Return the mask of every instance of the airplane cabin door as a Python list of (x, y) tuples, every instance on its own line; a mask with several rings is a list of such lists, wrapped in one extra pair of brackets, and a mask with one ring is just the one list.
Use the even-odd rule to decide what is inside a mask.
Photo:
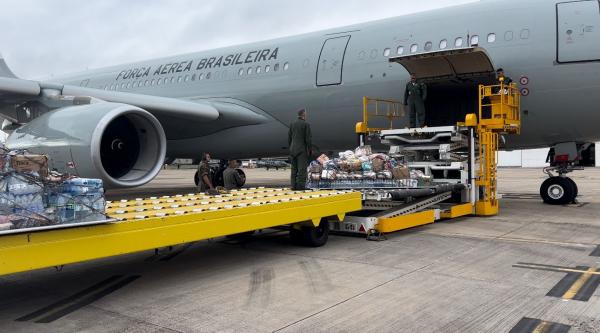
[(557, 3), (557, 61), (561, 63), (595, 61), (600, 60), (600, 0), (584, 0), (580, 1)]
[(342, 36), (328, 39), (324, 43), (321, 52), (317, 69), (316, 82), (317, 86), (321, 86), (338, 85), (342, 83), (343, 69), (344, 58), (349, 41), (352, 36)]

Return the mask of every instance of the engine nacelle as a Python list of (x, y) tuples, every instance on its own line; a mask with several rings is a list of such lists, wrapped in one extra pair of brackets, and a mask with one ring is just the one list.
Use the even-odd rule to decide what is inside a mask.
[(132, 105), (102, 102), (93, 104), (61, 108), (45, 114), (13, 132), (7, 140), (7, 148), (12, 149), (25, 149), (32, 153), (45, 154), (50, 157), (50, 169), (89, 178), (101, 178), (107, 187), (133, 187), (140, 186), (152, 180), (160, 172), (166, 153), (166, 139), (164, 131), (158, 120), (148, 112)]

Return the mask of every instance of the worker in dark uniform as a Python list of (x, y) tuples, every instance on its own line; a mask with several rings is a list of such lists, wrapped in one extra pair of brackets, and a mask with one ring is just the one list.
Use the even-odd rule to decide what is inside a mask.
[(291, 167), (291, 186), (293, 190), (306, 190), (307, 173), (307, 169), (311, 153), (312, 137), (310, 125), (306, 121), (306, 111), (303, 109), (298, 111), (298, 119), (290, 125), (288, 137), (288, 141), (290, 149)]
[(229, 190), (240, 189), (244, 185), (245, 181), (242, 176), (238, 173), (237, 169), (239, 165), (237, 160), (228, 160), (228, 167), (224, 170), (223, 174), (224, 186), (226, 190), (231, 191)]
[(425, 119), (426, 113), (425, 106), (425, 102), (427, 98), (427, 87), (425, 84), (417, 82), (417, 77), (413, 74), (411, 74), (411, 81), (407, 85), (405, 90), (404, 99), (404, 105), (408, 107), (409, 111), (410, 123), (410, 128), (425, 127)]
[(202, 192), (214, 191), (215, 189), (212, 183), (211, 174), (211, 169), (209, 164), (211, 157), (209, 153), (205, 153), (202, 155), (202, 159), (198, 167), (198, 175), (199, 179), (198, 186), (199, 191)]
[(510, 77), (506, 76), (505, 77), (504, 71), (502, 68), (498, 68), (496, 72), (496, 75), (498, 83), (496, 84), (504, 83), (502, 84), (508, 85), (512, 83), (513, 83), (513, 81)]

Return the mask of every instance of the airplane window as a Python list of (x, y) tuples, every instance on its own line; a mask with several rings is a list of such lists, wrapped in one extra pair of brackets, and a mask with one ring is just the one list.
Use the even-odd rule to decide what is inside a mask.
[(185, 80), (184, 78), (185, 82), (188, 82), (190, 78), (189, 79), (189, 75), (185, 75)]
[(114, 85), (111, 85), (109, 88), (109, 90), (114, 90)]
[(410, 49), (411, 53), (414, 53), (418, 51), (418, 45), (416, 44), (412, 44)]
[(273, 71), (276, 72), (278, 71), (280, 66), (279, 63), (278, 63), (274, 65)]
[(104, 88), (104, 90), (108, 90), (108, 85), (105, 85)]
[(473, 35), (471, 38), (471, 43), (472, 47), (474, 45), (478, 45), (479, 43), (479, 36), (477, 35)]
[(125, 83), (122, 83), (121, 86), (122, 89), (124, 89), (126, 85)]
[(154, 86), (155, 84), (155, 79), (152, 79), (151, 81), (151, 85)]
[(195, 73), (191, 76), (191, 80), (194, 81), (196, 80), (196, 74)]
[(148, 80), (145, 81), (145, 86), (149, 86), (150, 85), (150, 81)]
[(170, 82), (173, 83), (175, 82), (175, 77), (171, 77)]
[(528, 29), (523, 29), (520, 34), (520, 38), (526, 40), (524, 39), (529, 39), (530, 34), (530, 30)]
[(162, 85), (163, 79), (161, 78), (160, 77), (157, 81), (157, 83), (158, 85)]
[(261, 66), (257, 66), (256, 71), (257, 74), (259, 74), (263, 71), (262, 70)]
[(225, 69), (221, 74), (222, 79), (225, 79), (227, 76), (228, 73)]
[(199, 80), (203, 80), (204, 78), (204, 73), (200, 73), (202, 74), (199, 74), (198, 79)]
[(182, 76), (179, 76), (177, 80), (178, 83), (181, 83), (183, 79)]
[(289, 69), (289, 64), (290, 63), (286, 62), (283, 67), (283, 70), (286, 71)]
[(425, 47), (424, 45), (424, 50), (427, 51), (431, 51), (433, 47), (432, 42), (426, 42)]
[(361, 51), (358, 56), (359, 60), (364, 60), (366, 57), (366, 53), (365, 51)]
[(442, 49), (446, 49), (448, 44), (448, 43), (446, 39), (444, 39), (441, 41), (440, 42), (439, 48)]
[(207, 80), (211, 78), (211, 72), (210, 72), (206, 74), (206, 78)]
[(386, 48), (385, 50), (384, 48), (384, 54), (383, 52), (384, 57), (389, 57), (391, 52), (391, 49), (390, 48)]
[(397, 54), (400, 55), (404, 53), (404, 48), (403, 46), (399, 46), (397, 49)]
[(463, 38), (461, 37), (457, 37), (459, 38), (456, 38), (455, 42), (455, 46), (457, 47), (461, 47), (463, 44)]
[(373, 49), (371, 52), (370, 57), (371, 59), (375, 59), (376, 58), (378, 54), (378, 50), (377, 49)]
[(243, 68), (240, 68), (239, 72), (239, 76), (243, 76), (243, 75), (245, 71)]
[(128, 82), (126, 86), (126, 87), (128, 90), (131, 86), (131, 82)]
[(251, 67), (247, 69), (247, 74), (250, 75), (253, 73), (253, 68)]
[(513, 31), (508, 31), (506, 32), (504, 37), (505, 41), (512, 41), (514, 37), (514, 35)]
[(494, 43), (496, 40), (496, 35), (495, 33), (491, 33), (489, 34), (487, 39), (488, 43)]
[(265, 73), (271, 72), (270, 71), (271, 68), (270, 65), (266, 65), (265, 68)]

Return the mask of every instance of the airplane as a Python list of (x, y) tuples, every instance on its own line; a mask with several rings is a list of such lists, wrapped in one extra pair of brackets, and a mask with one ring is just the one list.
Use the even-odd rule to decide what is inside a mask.
[(429, 126), (454, 124), (476, 110), (477, 84), (494, 82), (495, 67), (501, 67), (521, 85), (523, 134), (504, 138), (504, 150), (551, 147), (549, 175), (540, 191), (546, 203), (562, 204), (576, 198), (577, 186), (566, 174), (585, 165), (593, 142), (599, 141), (600, 104), (600, 3), (596, 0), (569, 1), (563, 0), (484, 0), (479, 2), (290, 37), (110, 67), (38, 81), (20, 79), (0, 60), (0, 113), (13, 125), (4, 127), (14, 129), (7, 142), (9, 148), (43, 152), (51, 157), (52, 169), (103, 179), (107, 187), (134, 187), (147, 183), (157, 175), (163, 162), (178, 158), (197, 158), (204, 150), (220, 158), (272, 157), (287, 155), (287, 127), (301, 107), (307, 109), (313, 133), (314, 151), (343, 151), (356, 144), (355, 123), (361, 120), (362, 96), (374, 96), (386, 99), (401, 99), (410, 72), (429, 85), (427, 120)]

